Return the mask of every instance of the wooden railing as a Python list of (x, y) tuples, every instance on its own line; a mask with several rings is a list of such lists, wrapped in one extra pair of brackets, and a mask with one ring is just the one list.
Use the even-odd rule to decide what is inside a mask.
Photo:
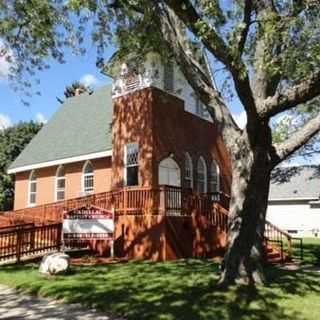
[[(5, 213), (0, 216), (0, 227), (6, 226), (6, 229), (0, 229), (0, 259), (6, 257), (15, 257), (19, 260), (21, 255), (39, 252), (56, 248), (60, 245), (59, 233), (61, 233), (61, 224), (64, 211), (80, 207), (93, 205), (107, 209), (114, 208), (116, 215), (137, 215), (154, 214), (188, 216), (195, 214), (205, 215), (212, 224), (218, 227), (220, 231), (228, 232), (228, 221), (229, 197), (222, 193), (195, 194), (191, 189), (186, 189), (170, 186), (161, 186), (157, 188), (145, 187), (128, 187), (113, 191), (95, 194), (68, 200)], [(292, 259), (292, 237), (266, 220), (264, 237), (266, 241), (280, 247), (282, 257)], [(19, 228), (19, 225), (27, 223), (26, 228)]]
[(286, 232), (282, 230), (268, 221), (266, 221), (265, 224), (265, 230), (264, 235), (266, 243), (272, 245), (272, 244), (276, 245), (279, 250), (280, 250), (281, 260), (284, 262), (285, 259), (291, 260), (292, 258), (292, 237)]
[(214, 203), (213, 206), (211, 216), (211, 220), (214, 225), (218, 227), (221, 231), (226, 232), (228, 231), (228, 218), (229, 220), (228, 212), (225, 208), (218, 203)]
[(60, 224), (51, 224), (39, 226), (35, 226), (32, 224), (28, 224), (18, 227), (12, 226), (0, 229), (0, 261), (9, 260), (14, 260), (18, 262), (25, 257), (33, 257), (42, 254), (60, 249), (61, 245), (61, 239), (62, 225)]
[(34, 223), (38, 225), (58, 222), (62, 221), (64, 211), (83, 206), (93, 205), (108, 209), (114, 208), (117, 215), (128, 214), (140, 215), (147, 214), (168, 214), (191, 215), (194, 209), (207, 215), (211, 212), (213, 203), (224, 203), (223, 207), (227, 209), (228, 205), (228, 199), (223, 193), (209, 194), (201, 194), (193, 193), (192, 190), (169, 186), (161, 186), (157, 188), (145, 187), (128, 187), (113, 191), (89, 195), (82, 197), (67, 200), (23, 209), (5, 213), (0, 218), (0, 226), (27, 223)]
[(226, 212), (229, 207), (229, 200), (228, 196), (223, 193), (209, 193), (201, 194), (193, 192), (191, 189), (181, 189), (180, 187), (166, 186), (162, 186), (159, 188), (160, 192), (160, 209), (167, 214), (173, 212), (177, 212), (183, 215), (189, 215), (195, 210), (200, 212), (203, 214), (208, 214), (212, 212), (213, 204), (219, 203), (221, 207), (225, 208)]
[(13, 225), (2, 227), (0, 227), (0, 232), (10, 231), (11, 230), (15, 230), (28, 227), (34, 227), (34, 224), (32, 223), (25, 223), (23, 224), (19, 224)]

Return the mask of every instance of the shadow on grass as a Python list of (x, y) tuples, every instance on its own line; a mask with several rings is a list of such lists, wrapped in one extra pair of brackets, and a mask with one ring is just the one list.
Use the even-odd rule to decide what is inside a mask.
[[(303, 241), (303, 248), (304, 262), (306, 263), (310, 263), (320, 265), (320, 239), (318, 238), (304, 238)], [(294, 247), (295, 253), (295, 255), (298, 256), (300, 248), (299, 248), (296, 243)]]
[(299, 306), (309, 294), (317, 296), (320, 292), (320, 284), (315, 274), (302, 271), (287, 271), (274, 268), (268, 270), (268, 274), (273, 283), (263, 288), (257, 288), (242, 286), (236, 286), (225, 292), (214, 289), (218, 279), (218, 266), (210, 261), (202, 260), (187, 260), (185, 261), (157, 263), (143, 262), (131, 262), (127, 264), (74, 267), (74, 273), (66, 276), (60, 276), (48, 279), (39, 276), (36, 265), (17, 266), (5, 267), (0, 272), (0, 282), (14, 286), (19, 289), (40, 295), (62, 298), (66, 301), (75, 303), (79, 302), (85, 305), (98, 308), (129, 319), (184, 319), (251, 319), (286, 319), (291, 320), (308, 319), (306, 314), (301, 313)]

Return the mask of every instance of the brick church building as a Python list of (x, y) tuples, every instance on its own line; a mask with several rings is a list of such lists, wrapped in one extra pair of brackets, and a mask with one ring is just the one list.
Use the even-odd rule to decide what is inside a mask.
[(14, 210), (74, 198), (92, 193), (104, 192), (123, 187), (169, 185), (193, 189), (198, 193), (220, 192), (230, 193), (231, 171), (226, 150), (215, 124), (201, 104), (177, 67), (171, 64), (162, 64), (157, 56), (150, 54), (145, 64), (143, 74), (134, 73), (124, 64), (111, 68), (115, 79), (113, 85), (102, 86), (91, 93), (86, 93), (67, 99), (49, 121), (11, 165), (8, 172), (15, 175), (15, 195)]
[[(112, 85), (101, 86), (91, 93), (83, 93), (72, 98), (68, 98), (12, 164), (7, 171), (15, 176), (15, 191), (14, 210), (22, 210), (64, 202), (80, 197), (98, 195), (103, 193), (132, 190), (155, 190), (162, 186), (169, 186), (181, 191), (179, 196), (169, 196), (169, 205), (173, 200), (180, 208), (186, 204), (182, 195), (185, 189), (194, 196), (213, 195), (218, 202), (224, 194), (230, 194), (231, 170), (226, 149), (215, 123), (196, 96), (176, 64), (163, 62), (158, 55), (149, 53), (143, 63), (135, 64), (130, 61), (111, 60), (102, 71), (113, 78)], [(133, 221), (128, 216), (118, 215), (118, 221), (124, 218), (116, 229), (116, 233), (131, 234), (128, 246), (138, 242), (135, 231), (125, 230)], [(191, 228), (190, 235), (193, 246), (196, 230)], [(153, 221), (144, 223), (144, 228), (153, 228)], [(197, 240), (206, 242), (200, 233)], [(174, 212), (171, 216), (178, 216), (182, 213)], [(134, 252), (140, 251), (136, 248), (130, 254), (135, 256)], [(181, 224), (178, 233), (184, 232)], [(150, 248), (140, 255), (144, 257)], [(159, 259), (159, 251), (154, 259)], [(160, 218), (153, 217), (158, 223)], [(141, 195), (135, 194), (136, 200)], [(190, 225), (196, 224), (190, 220)]]

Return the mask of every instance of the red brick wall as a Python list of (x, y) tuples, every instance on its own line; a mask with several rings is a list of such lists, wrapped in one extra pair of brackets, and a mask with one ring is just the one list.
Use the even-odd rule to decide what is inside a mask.
[[(126, 215), (116, 217), (115, 234), (115, 255), (118, 257), (124, 257), (138, 259), (146, 259), (154, 261), (173, 260), (181, 258), (190, 258), (201, 257), (210, 258), (223, 255), (226, 244), (226, 234), (218, 229), (204, 216), (197, 214), (190, 216), (176, 216), (151, 215), (135, 216)], [(101, 250), (107, 253), (108, 250)], [(108, 246), (106, 242), (103, 245)]]
[(227, 151), (215, 125), (192, 114), (184, 111), (184, 101), (155, 88), (148, 88), (114, 99), (113, 132), (113, 161), (112, 165), (113, 175), (112, 182), (114, 187), (123, 186), (123, 174), (124, 144), (138, 141), (139, 147), (139, 185), (144, 186), (158, 185), (158, 168), (160, 161), (172, 154), (181, 169), (181, 181), (183, 186), (185, 152), (189, 153), (192, 158), (194, 173), (194, 184), (197, 178), (196, 173), (197, 160), (201, 156), (206, 160), (209, 185), (209, 173), (211, 161), (215, 159), (220, 168), (222, 190), (229, 194), (231, 182), (231, 169)]
[(166, 259), (165, 246), (165, 216), (160, 215), (126, 216), (116, 216), (115, 233), (115, 255), (119, 257), (125, 257), (139, 259), (146, 259), (156, 261), (161, 261)]
[(112, 133), (112, 144), (113, 148), (112, 161), (112, 184), (113, 188), (123, 187), (124, 183), (124, 146), (129, 143), (135, 142), (139, 144), (139, 186), (148, 186), (152, 185), (152, 163), (153, 147), (152, 124), (153, 122), (151, 109), (153, 97), (153, 92), (150, 90), (141, 90), (114, 100), (113, 110)]

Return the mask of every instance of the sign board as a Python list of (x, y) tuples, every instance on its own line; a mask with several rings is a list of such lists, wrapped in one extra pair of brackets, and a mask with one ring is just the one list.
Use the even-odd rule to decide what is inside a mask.
[(114, 215), (112, 211), (101, 208), (94, 206), (84, 206), (64, 212), (63, 227), (63, 235), (65, 241), (72, 240), (70, 241), (93, 240), (113, 240), (114, 234)]

